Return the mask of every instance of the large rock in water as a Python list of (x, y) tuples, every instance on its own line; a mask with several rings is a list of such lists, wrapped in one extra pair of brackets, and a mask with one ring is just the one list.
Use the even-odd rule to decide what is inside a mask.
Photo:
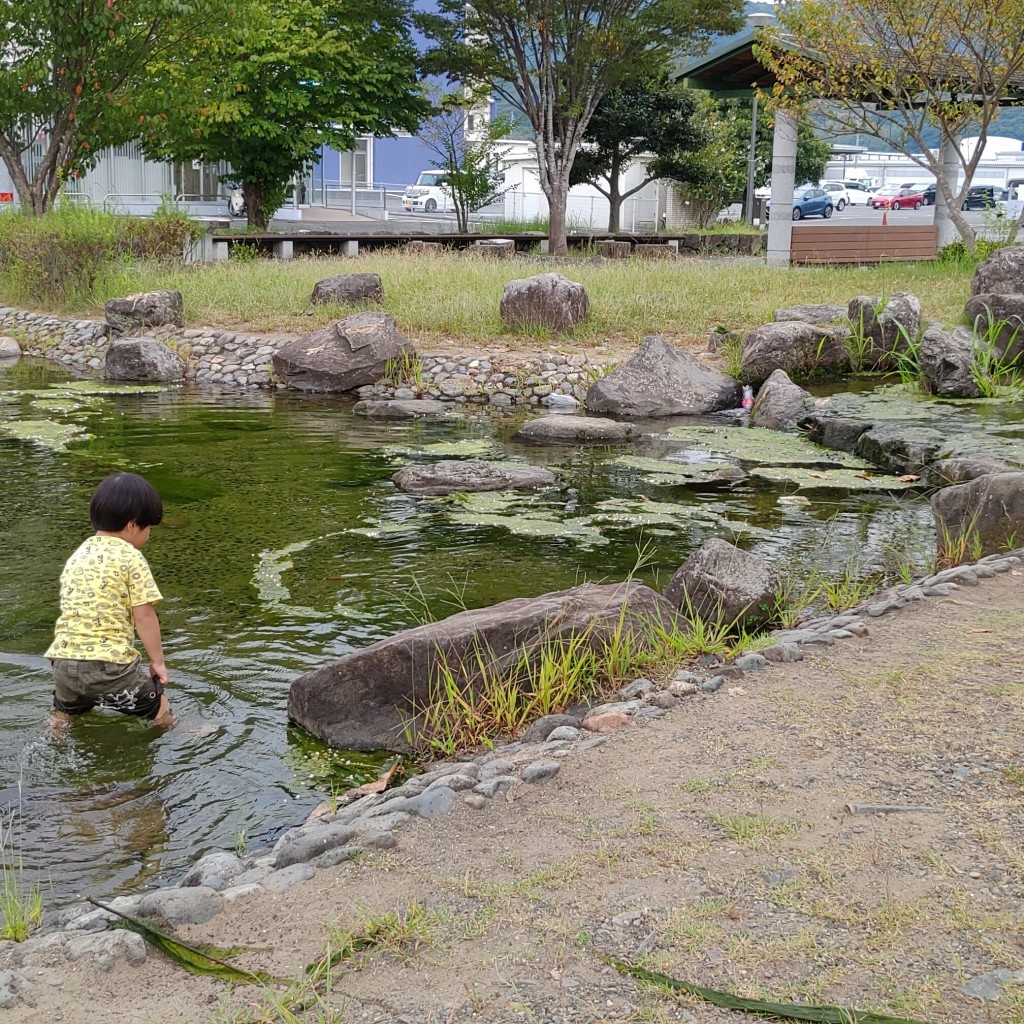
[(1024, 472), (1007, 472), (976, 477), (969, 482), (941, 489), (932, 496), (931, 502), (935, 518), (940, 551), (945, 550), (947, 554), (963, 545), (964, 561), (1019, 545), (1024, 537)]
[(409, 358), (415, 358), (415, 350), (406, 337), (399, 331), (393, 318), (383, 313), (367, 311), (348, 316), (334, 325), (306, 335), (281, 348), (273, 357), (274, 370), (287, 386), (303, 391), (318, 392), (345, 392), (378, 381), (385, 372), (388, 361), (400, 359), (404, 354)]
[(185, 369), (185, 362), (162, 343), (152, 337), (123, 338), (112, 343), (106, 351), (104, 375), (107, 380), (126, 381), (170, 382), (183, 380)]
[(626, 362), (591, 386), (586, 397), (587, 412), (604, 413), (627, 417), (661, 417), (681, 415), (699, 415), (737, 406), (741, 397), (741, 388), (736, 380), (716, 370), (705, 367), (688, 354), (666, 343), (662, 337), (654, 335), (644, 338), (637, 350)]
[(778, 369), (773, 372), (760, 388), (750, 414), (750, 425), (778, 431), (792, 431), (798, 422), (814, 408), (814, 399), (812, 395), (792, 382), (784, 370)]
[(617, 630), (638, 634), (656, 622), (674, 623), (675, 611), (659, 594), (637, 582), (610, 585), (586, 584), (568, 590), (506, 601), (487, 608), (468, 610), (445, 619), (407, 630), (353, 653), (332, 664), (305, 674), (291, 682), (287, 713), (292, 720), (331, 746), (357, 750), (407, 750), (406, 722), (416, 731), (415, 713), (430, 700), (431, 686), (441, 665), (457, 671), (465, 680), (467, 691), (480, 685), (480, 658), (491, 671), (506, 671), (516, 665), (524, 651), (582, 636), (594, 647)]
[(998, 249), (977, 267), (972, 280), (971, 293), (976, 296), (985, 293), (1012, 294), (1024, 294), (1024, 246), (1013, 246)]
[(851, 361), (842, 341), (849, 335), (849, 329), (842, 327), (825, 327), (798, 321), (783, 321), (764, 325), (753, 330), (744, 340), (741, 367), (744, 378), (755, 385), (760, 385), (777, 369), (785, 370), (788, 376), (795, 380), (823, 377), (837, 377), (849, 371)]
[(890, 369), (896, 367), (901, 356), (911, 352), (919, 334), (921, 322), (920, 300), (909, 292), (897, 292), (886, 299), (868, 296), (858, 296), (849, 301), (848, 316), (852, 332), (852, 348), (859, 348), (854, 357), (854, 370)]
[(545, 273), (528, 278), (509, 281), (505, 288), (500, 303), (500, 315), (503, 322), (513, 327), (526, 327), (541, 326), (559, 332), (571, 330), (576, 324), (585, 318), (589, 311), (589, 299), (583, 286), (555, 273)]
[(934, 393), (942, 397), (965, 398), (976, 398), (981, 396), (981, 390), (973, 374), (975, 335), (965, 328), (959, 327), (948, 333), (940, 324), (932, 324), (925, 331), (921, 340), (918, 357), (920, 371)]
[(311, 304), (335, 303), (354, 305), (369, 302), (381, 303), (385, 299), (380, 275), (373, 273), (356, 273), (336, 276), (318, 281), (314, 286), (311, 296)]
[(8, 336), (0, 336), (0, 359), (15, 359), (20, 357), (22, 353), (21, 345), (15, 338)]
[(965, 316), (984, 346), (1003, 362), (1007, 364), (1021, 357), (1024, 352), (1024, 294), (980, 293), (969, 299), (965, 306)]
[(112, 298), (105, 303), (105, 319), (116, 334), (130, 334), (146, 327), (154, 327), (170, 325), (183, 326), (183, 303), (181, 293), (175, 290), (159, 290), (151, 292), (138, 293), (118, 298)]
[(777, 612), (778, 578), (772, 566), (760, 557), (744, 551), (717, 537), (706, 542), (684, 562), (671, 579), (664, 592), (665, 599), (685, 618), (724, 624), (736, 623), (744, 628), (752, 629), (770, 622)]
[(515, 439), (542, 445), (604, 445), (624, 443), (639, 439), (641, 434), (633, 425), (604, 418), (559, 414), (555, 413), (529, 420), (514, 436)]
[(545, 487), (554, 483), (555, 477), (551, 471), (536, 467), (502, 465), (471, 459), (467, 460), (450, 460), (406, 466), (393, 475), (392, 480), (403, 491), (419, 495), (436, 496), (458, 493)]

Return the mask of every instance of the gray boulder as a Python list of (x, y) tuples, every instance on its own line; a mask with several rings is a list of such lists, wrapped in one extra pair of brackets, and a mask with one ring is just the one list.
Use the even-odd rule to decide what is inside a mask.
[(311, 304), (322, 304), (333, 303), (355, 305), (369, 302), (380, 303), (384, 302), (384, 294), (380, 275), (373, 273), (356, 273), (336, 276), (318, 281), (314, 286), (311, 296)]
[(744, 551), (721, 539), (713, 539), (706, 542), (684, 562), (671, 579), (664, 592), (664, 598), (686, 618), (718, 623), (736, 623), (746, 628), (755, 628), (771, 621), (776, 614), (778, 595), (778, 577), (772, 566), (760, 557)]
[(937, 530), (939, 547), (948, 553), (963, 545), (965, 556), (971, 559), (1004, 550), (1020, 543), (1020, 538), (1024, 536), (1024, 473), (1019, 471), (979, 476), (969, 482), (941, 489), (932, 496), (931, 502)]
[(391, 479), (401, 490), (414, 494), (432, 496), (458, 493), (546, 487), (554, 483), (555, 477), (551, 471), (537, 467), (500, 465), (480, 460), (443, 460), (435, 463), (409, 465), (395, 473)]
[(604, 585), (590, 584), (535, 597), (512, 599), (490, 607), (464, 611), (448, 618), (404, 631), (295, 679), (289, 689), (288, 712), (290, 719), (332, 746), (358, 750), (408, 750), (407, 722), (414, 735), (420, 726), (415, 710), (425, 702), (440, 665), (458, 672), (470, 692), (481, 683), (480, 661), (490, 673), (507, 672), (520, 663), (523, 653), (582, 636), (595, 647), (614, 632), (643, 633), (654, 623), (674, 624), (676, 616), (672, 606), (655, 592), (637, 582)]
[(922, 335), (918, 358), (920, 371), (933, 393), (944, 397), (965, 398), (979, 398), (982, 393), (973, 375), (975, 335), (965, 328), (959, 327), (948, 333), (940, 324), (931, 324)]
[(500, 303), (500, 315), (503, 322), (514, 327), (544, 327), (557, 332), (569, 331), (587, 316), (589, 309), (589, 299), (583, 286), (555, 273), (546, 273), (529, 278), (510, 281), (505, 287)]
[(108, 347), (105, 357), (104, 377), (109, 380), (126, 381), (173, 382), (182, 380), (185, 372), (185, 362), (160, 341), (149, 337), (132, 337), (115, 341)]
[(983, 346), (1006, 364), (1024, 355), (1024, 294), (981, 293), (968, 300), (965, 307), (965, 317), (980, 339)]
[(750, 414), (750, 425), (780, 431), (789, 431), (794, 429), (796, 425), (814, 406), (814, 399), (812, 395), (791, 381), (787, 373), (782, 368), (773, 372), (760, 388)]
[(279, 349), (273, 356), (274, 371), (288, 387), (311, 392), (346, 392), (377, 381), (384, 375), (389, 360), (397, 360), (405, 354), (410, 358), (415, 357), (415, 350), (406, 337), (399, 331), (393, 318), (381, 312), (365, 311), (347, 317), (334, 325), (306, 335)]
[(451, 417), (459, 415), (451, 404), (431, 399), (384, 399), (380, 400), (360, 400), (353, 405), (353, 413), (369, 418), (401, 420), (422, 419), (438, 419)]
[(543, 445), (597, 445), (625, 443), (637, 439), (642, 435), (634, 426), (605, 418), (558, 414), (550, 414), (530, 420), (515, 434), (515, 439)]
[(874, 426), (871, 421), (835, 415), (824, 411), (810, 413), (798, 422), (797, 426), (806, 432), (808, 439), (826, 448), (853, 453), (859, 438)]
[(953, 455), (939, 460), (927, 467), (927, 479), (929, 484), (941, 487), (946, 487), (971, 481), (981, 476), (1014, 472), (1020, 468), (999, 460), (980, 455)]
[(881, 421), (874, 424), (859, 436), (854, 446), (854, 454), (893, 474), (919, 474), (935, 460), (944, 446), (945, 438), (939, 430), (931, 427), (899, 422)]
[(760, 385), (777, 369), (785, 370), (790, 379), (804, 379), (840, 376), (850, 369), (850, 359), (843, 342), (849, 334), (848, 329), (841, 327), (824, 327), (798, 321), (786, 321), (763, 325), (753, 330), (744, 340), (741, 367), (744, 378), (755, 385)]
[(852, 357), (858, 364), (853, 369), (890, 369), (897, 365), (899, 356), (908, 353), (919, 335), (921, 324), (921, 305), (916, 296), (906, 292), (896, 292), (886, 300), (869, 296), (858, 296), (850, 300), (848, 311), (854, 345), (860, 345), (862, 349)]
[(15, 359), (20, 357), (22, 353), (21, 345), (17, 340), (12, 337), (6, 336), (0, 336), (0, 359)]
[(798, 321), (815, 325), (828, 324), (838, 324), (844, 321), (847, 315), (847, 307), (839, 304), (823, 304), (803, 304), (777, 309), (774, 315), (775, 322), (792, 321)]
[(988, 293), (1024, 295), (1024, 246), (1001, 247), (976, 268), (971, 285), (971, 294), (975, 296)]
[(121, 334), (130, 334), (146, 327), (155, 327), (168, 325), (183, 326), (183, 303), (181, 293), (175, 290), (157, 290), (108, 300), (105, 304), (105, 319), (114, 333)]
[(591, 386), (586, 395), (586, 410), (595, 413), (606, 413), (626, 417), (658, 417), (705, 414), (738, 405), (741, 397), (740, 385), (732, 378), (718, 371), (704, 366), (688, 354), (670, 345), (661, 336), (653, 335), (644, 338), (637, 350), (626, 362)]

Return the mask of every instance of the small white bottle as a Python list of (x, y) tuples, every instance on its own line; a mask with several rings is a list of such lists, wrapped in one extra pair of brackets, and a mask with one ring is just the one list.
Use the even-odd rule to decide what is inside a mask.
[(749, 385), (744, 385), (742, 391), (742, 398), (741, 405), (743, 409), (750, 410), (754, 403), (754, 396), (752, 387)]

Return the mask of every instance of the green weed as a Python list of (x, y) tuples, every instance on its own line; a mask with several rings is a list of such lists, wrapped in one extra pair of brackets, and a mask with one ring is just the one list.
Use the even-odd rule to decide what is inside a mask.
[(7, 818), (6, 830), (0, 820), (0, 940), (23, 942), (28, 938), (32, 930), (40, 924), (42, 917), (42, 894), (37, 884), (25, 885), (23, 860), (14, 847), (14, 823), (20, 812), (20, 808), (11, 807), (6, 810)]

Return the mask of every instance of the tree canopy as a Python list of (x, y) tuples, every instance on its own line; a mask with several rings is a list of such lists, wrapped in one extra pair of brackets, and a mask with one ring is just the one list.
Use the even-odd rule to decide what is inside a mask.
[(714, 34), (736, 31), (741, 24), (742, 0), (473, 0), (438, 0), (439, 14), (419, 16), (420, 26), (435, 44), (427, 56), (428, 68), (473, 86), (485, 84), (510, 104), (531, 126), (537, 150), (540, 184), (549, 204), (551, 251), (566, 252), (566, 209), (571, 169), (597, 104), (616, 86), (663, 69), (674, 55), (701, 53)]
[[(757, 55), (776, 74), (775, 99), (782, 104), (826, 99), (829, 120), (847, 131), (884, 136), (888, 142), (934, 175), (952, 218), (965, 241), (972, 243), (976, 235), (959, 210), (1002, 102), (1011, 96), (1024, 99), (1024, 0), (987, 0), (983, 4), (958, 0), (925, 0), (919, 4), (898, 0), (804, 0), (779, 6), (779, 28), (767, 30)], [(968, 132), (977, 136), (980, 144), (968, 153), (953, 145), (963, 180), (959, 188), (943, 166), (941, 153), (928, 148), (927, 127), (936, 126), (942, 139), (955, 140)]]

